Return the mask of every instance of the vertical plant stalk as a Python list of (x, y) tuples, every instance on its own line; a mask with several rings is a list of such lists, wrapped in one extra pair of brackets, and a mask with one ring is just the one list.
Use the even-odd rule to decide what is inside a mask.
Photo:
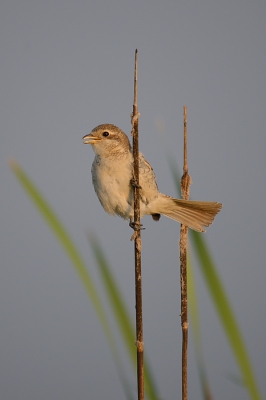
[[(188, 227), (181, 224), (180, 233), (180, 274), (181, 296), (181, 315), (182, 337), (182, 400), (187, 400), (188, 397), (187, 392), (187, 366), (188, 344), (188, 319), (187, 276), (187, 247)], [(188, 173), (187, 150), (187, 108), (188, 107), (184, 106), (184, 156), (183, 175), (181, 179), (181, 191), (183, 199), (188, 200), (190, 192), (189, 188), (191, 181), (191, 179)]]
[(134, 226), (135, 230), (133, 236), (134, 240), (135, 262), (135, 285), (136, 317), (136, 336), (137, 358), (137, 373), (138, 395), (138, 400), (144, 400), (144, 366), (143, 353), (144, 349), (143, 336), (142, 305), (142, 285), (141, 262), (141, 249), (142, 245), (141, 241), (140, 218), (139, 174), (139, 156), (138, 133), (138, 120), (139, 116), (138, 107), (138, 52), (136, 49), (135, 54), (134, 83), (134, 100), (132, 118), (132, 125), (133, 147), (133, 156), (134, 160), (133, 167), (133, 177), (134, 199)]

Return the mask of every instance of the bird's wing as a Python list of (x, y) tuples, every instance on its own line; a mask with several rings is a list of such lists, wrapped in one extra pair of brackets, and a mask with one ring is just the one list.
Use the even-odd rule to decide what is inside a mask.
[(147, 204), (153, 199), (158, 196), (158, 187), (156, 181), (156, 177), (152, 167), (151, 166), (141, 153), (140, 152), (139, 159), (139, 182), (141, 187), (140, 194), (143, 202)]

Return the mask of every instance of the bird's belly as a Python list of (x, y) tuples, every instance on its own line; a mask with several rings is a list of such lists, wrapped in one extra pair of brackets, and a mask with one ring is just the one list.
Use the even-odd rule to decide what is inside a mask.
[(125, 219), (131, 218), (133, 212), (132, 209), (133, 195), (132, 188), (130, 184), (130, 179), (126, 177), (122, 176), (114, 178), (114, 173), (106, 174), (105, 170), (103, 174), (100, 168), (97, 172), (98, 179), (93, 182), (96, 193), (102, 205), (106, 212), (113, 215), (116, 214)]

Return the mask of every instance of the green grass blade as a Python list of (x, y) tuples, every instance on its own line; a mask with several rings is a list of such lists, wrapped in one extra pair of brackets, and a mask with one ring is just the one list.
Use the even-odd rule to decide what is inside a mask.
[(105, 256), (103, 250), (95, 236), (89, 235), (89, 241), (94, 254), (105, 289), (108, 296), (108, 299), (116, 318), (121, 333), (122, 332), (125, 339), (125, 344), (128, 349), (130, 356), (133, 360), (136, 360), (135, 344), (135, 337), (134, 328), (127, 311), (121, 295)]
[[(131, 321), (123, 299), (119, 289), (113, 276), (109, 265), (104, 254), (103, 250), (95, 236), (90, 235), (89, 240), (96, 259), (104, 286), (114, 315), (116, 319), (118, 328), (124, 341), (125, 346), (132, 361), (135, 369), (136, 366), (135, 329)], [(150, 368), (146, 360), (144, 367), (145, 373), (145, 391), (150, 399), (158, 399), (157, 392)]]
[(206, 400), (211, 400), (212, 396), (210, 391), (210, 387), (207, 376), (207, 372), (206, 367), (203, 356), (201, 335), (200, 322), (197, 297), (196, 287), (193, 268), (190, 256), (188, 252), (187, 274), (188, 286), (188, 303), (189, 315), (191, 323), (192, 330), (195, 347), (196, 359), (197, 365), (200, 381), (203, 397)]
[(240, 370), (242, 374), (243, 382), (250, 394), (251, 399), (256, 400), (260, 400), (260, 395), (256, 383), (254, 374), (244, 342), (233, 312), (233, 311), (215, 267), (202, 235), (194, 231), (190, 231), (191, 238), (199, 261), (202, 273), (221, 322)]
[(96, 288), (83, 260), (80, 255), (74, 243), (68, 234), (66, 230), (49, 205), (19, 165), (14, 161), (10, 162), (10, 166), (16, 177), (47, 223), (62, 246), (80, 278), (91, 301), (94, 307), (107, 339), (111, 352), (113, 356), (117, 371), (127, 399), (132, 400), (132, 396), (130, 392), (130, 386), (123, 372), (123, 368), (118, 354), (118, 350), (104, 309)]
[[(210, 255), (208, 248), (202, 234), (190, 230), (192, 241), (201, 269), (204, 278), (218, 315), (220, 319), (225, 332), (242, 375), (242, 379), (250, 394), (251, 399), (256, 400), (260, 399), (259, 391), (256, 384), (255, 377), (242, 336), (235, 318), (233, 311), (215, 267)], [(173, 157), (170, 154), (169, 159), (169, 166), (175, 182), (177, 190), (180, 196), (180, 177), (176, 163)]]
[(104, 310), (99, 297), (96, 291), (95, 286), (77, 249), (63, 225), (56, 216), (54, 212), (34, 185), (27, 176), (20, 166), (16, 162), (11, 161), (10, 166), (18, 180), (37, 208), (53, 232), (65, 251), (68, 257), (71, 261), (83, 284), (93, 304), (106, 333), (110, 333), (108, 328)]

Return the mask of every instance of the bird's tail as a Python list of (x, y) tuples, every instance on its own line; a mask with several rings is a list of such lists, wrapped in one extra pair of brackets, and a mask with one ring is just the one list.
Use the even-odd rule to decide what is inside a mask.
[(188, 200), (184, 200), (176, 199), (163, 195), (164, 200), (164, 204), (160, 212), (164, 215), (181, 223), (196, 231), (205, 232), (204, 227), (208, 227), (213, 221), (216, 215), (222, 208), (222, 204), (217, 202), (194, 201)]

